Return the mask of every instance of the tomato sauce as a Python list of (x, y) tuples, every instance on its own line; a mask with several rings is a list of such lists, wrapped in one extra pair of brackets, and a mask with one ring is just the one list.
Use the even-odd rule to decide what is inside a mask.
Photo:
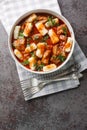
[[(15, 35), (13, 31), (13, 35), (12, 40), (13, 47), (13, 51), (15, 51), (15, 48), (18, 52), (18, 54), (15, 54), (16, 57), (22, 65), (23, 65), (27, 68), (31, 69), (35, 71), (43, 71), (43, 67), (48, 65), (50, 64), (54, 64), (58, 67), (59, 66), (65, 61), (68, 56), (69, 52), (65, 51), (64, 48), (67, 41), (63, 39), (60, 39), (60, 37), (61, 35), (67, 39), (69, 38), (67, 37), (71, 37), (70, 31), (69, 30), (67, 26), (64, 27), (59, 30), (58, 31), (58, 27), (64, 24), (64, 22), (55, 16), (51, 15), (52, 14), (41, 13), (37, 13), (33, 15), (33, 17), (37, 17), (30, 23), (32, 23), (31, 27), (28, 28), (25, 32), (31, 29), (29, 35), (27, 36), (23, 33), (27, 22), (27, 19), (30, 17), (32, 17), (32, 14), (21, 21), (18, 23), (20, 24), (16, 25), (20, 27), (20, 29), (18, 33), (19, 34), (17, 38), (15, 40), (14, 35)], [(43, 23), (45, 29), (41, 30), (44, 31), (48, 31), (52, 29), (58, 38), (59, 39), (58, 42), (55, 42), (53, 43), (50, 35), (47, 32), (45, 35), (41, 35), (39, 30), (38, 29), (36, 25), (38, 22), (42, 22), (42, 25)], [(22, 43), (17, 41), (20, 37), (21, 38), (25, 39), (25, 43), (22, 45)], [(44, 50), (42, 49), (44, 48), (38, 48), (38, 44), (43, 44), (45, 48)], [(44, 55), (45, 55), (47, 50), (50, 50), (48, 55), (46, 59)], [(22, 50), (17, 48), (21, 48), (24, 44), (25, 49), (23, 51)], [(31, 59), (33, 59), (32, 57), (34, 57), (34, 59), (31, 64), (33, 65), (31, 67), (30, 65)], [(55, 21), (55, 18), (59, 19), (58, 20), (58, 22)], [(34, 43), (33, 47), (31, 47), (32, 43)], [(57, 38), (55, 37), (52, 39), (54, 40)], [(20, 55), (22, 55), (22, 57), (20, 60)], [(46, 24), (48, 21), (48, 27)], [(39, 60), (41, 64), (38, 64)], [(34, 38), (33, 38), (34, 36), (36, 37)], [(57, 52), (54, 51), (57, 50)], [(45, 51), (44, 52), (40, 52), (43, 51)], [(44, 62), (47, 61), (47, 63)], [(31, 58), (30, 60), (28, 59)], [(54, 61), (56, 60), (57, 62)], [(36, 36), (34, 35), (36, 34)], [(19, 43), (16, 43), (17, 42)], [(68, 46), (67, 47), (68, 49)], [(19, 54), (20, 53), (22, 54)], [(33, 62), (34, 61), (34, 64)]]

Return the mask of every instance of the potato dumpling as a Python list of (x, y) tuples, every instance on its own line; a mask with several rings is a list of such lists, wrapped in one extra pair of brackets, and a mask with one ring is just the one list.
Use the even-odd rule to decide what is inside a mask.
[(35, 65), (36, 61), (35, 57), (31, 57), (27, 60), (29, 61), (29, 67), (32, 69), (30, 70), (35, 70)]
[(48, 30), (47, 30), (42, 22), (39, 22), (35, 24), (36, 27), (42, 36), (46, 35), (48, 32)]
[(21, 52), (19, 50), (15, 49), (14, 52), (14, 53), (18, 59), (23, 60), (23, 56)]
[(26, 22), (33, 22), (37, 17), (37, 15), (35, 14), (30, 15), (27, 19)]
[(56, 68), (57, 66), (54, 64), (51, 64), (47, 65), (43, 67), (43, 71), (50, 71)]
[(26, 23), (23, 34), (24, 34), (25, 38), (26, 36), (27, 38), (30, 33), (33, 27), (32, 23)]
[(73, 42), (71, 37), (68, 37), (67, 41), (64, 48), (65, 52), (70, 52), (72, 46), (72, 42)]
[(54, 31), (53, 29), (50, 29), (48, 33), (50, 37), (53, 44), (57, 44), (55, 43), (59, 42), (59, 39), (57, 35)]
[(34, 51), (37, 47), (38, 46), (34, 43), (31, 43), (30, 45), (25, 48), (25, 52), (30, 52)]

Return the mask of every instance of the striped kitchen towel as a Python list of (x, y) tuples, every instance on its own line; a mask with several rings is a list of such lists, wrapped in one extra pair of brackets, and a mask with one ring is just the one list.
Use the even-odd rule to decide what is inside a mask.
[[(27, 12), (34, 9), (49, 9), (53, 11), (58, 12), (60, 15), (61, 13), (60, 8), (57, 0), (44, 0), (42, 3), (42, 0), (14, 0), (16, 1), (8, 0), (4, 0), (0, 2), (0, 19), (8, 35), (8, 37), (12, 26), (17, 19), (22, 15)], [(80, 85), (79, 79), (77, 80), (69, 80), (56, 83), (48, 85), (39, 92), (37, 93), (33, 96), (31, 98), (29, 97), (26, 98), (24, 94), (25, 100), (27, 100), (38, 97), (54, 93), (78, 87), (79, 83)], [(75, 62), (80, 64), (81, 66), (80, 70), (79, 71), (81, 72), (86, 69), (87, 69), (87, 59), (82, 51), (79, 46), (77, 42), (76, 42), (74, 51), (73, 56), (67, 64), (66, 64), (64, 68), (61, 68), (63, 69), (69, 67), (69, 65), (73, 63), (73, 57), (74, 57)], [(57, 75), (58, 75), (59, 72), (51, 73), (52, 74), (41, 75), (33, 74), (28, 72), (22, 68), (16, 63), (18, 73), (20, 81), (27, 79), (27, 78), (36, 77), (39, 79), (44, 79), (51, 78)], [(59, 70), (61, 71), (63, 70)], [(22, 88), (22, 85), (21, 86)]]

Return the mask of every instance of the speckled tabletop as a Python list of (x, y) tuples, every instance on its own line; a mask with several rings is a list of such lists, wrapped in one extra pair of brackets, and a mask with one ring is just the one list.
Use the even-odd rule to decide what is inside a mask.
[[(11, 57), (11, 56), (8, 49), (7, 40), (7, 35), (3, 27), (0, 22), (0, 130), (87, 130), (87, 69), (84, 73), (83, 71), (84, 77), (80, 80), (81, 84), (80, 84), (79, 88), (66, 91), (48, 96), (43, 97), (26, 102), (25, 103), (24, 99), (20, 85), (18, 76), (15, 64)], [(59, 0), (59, 4), (61, 8), (63, 14), (70, 22), (74, 29), (77, 41), (85, 54), (87, 57), (87, 1), (85, 0)]]

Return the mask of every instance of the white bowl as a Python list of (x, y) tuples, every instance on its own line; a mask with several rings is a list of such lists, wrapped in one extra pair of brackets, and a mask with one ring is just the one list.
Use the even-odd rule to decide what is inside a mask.
[[(72, 28), (72, 27), (68, 21), (64, 16), (60, 15), (56, 12), (50, 10), (44, 9), (38, 9), (30, 11), (23, 15), (19, 18), (18, 19), (14, 24), (11, 30), (10, 35), (8, 39), (8, 44), (10, 51), (11, 54), (13, 58), (21, 67), (29, 72), (35, 73), (38, 74), (48, 74), (54, 72), (58, 70), (64, 66), (65, 66), (65, 65), (70, 59), (72, 55), (74, 49), (75, 43), (75, 39), (74, 32)], [(73, 42), (71, 50), (66, 60), (58, 67), (57, 68), (50, 71), (45, 72), (33, 71), (32, 70), (27, 68), (20, 63), (17, 59), (13, 52), (12, 45), (12, 37), (15, 26), (22, 20), (31, 14), (33, 13), (46, 13), (51, 14), (57, 17), (64, 22), (67, 26), (70, 32), (71, 36), (73, 40)]]

